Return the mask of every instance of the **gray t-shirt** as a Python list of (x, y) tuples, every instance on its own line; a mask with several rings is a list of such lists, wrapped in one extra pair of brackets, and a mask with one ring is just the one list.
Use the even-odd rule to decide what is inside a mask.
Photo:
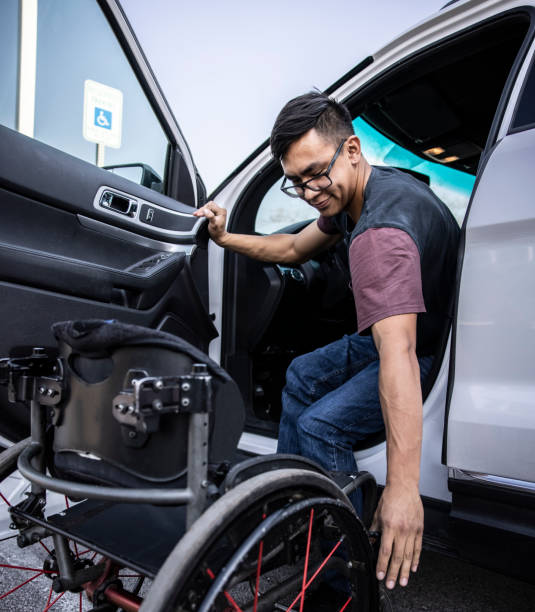
[(329, 234), (342, 234), (348, 246), (349, 269), (357, 313), (359, 333), (369, 333), (373, 324), (387, 317), (399, 314), (417, 313), (417, 354), (432, 354), (436, 349), (451, 320), (458, 246), (460, 231), (458, 224), (445, 204), (439, 200), (427, 185), (410, 175), (393, 168), (374, 166), (365, 188), (362, 212), (355, 225), (344, 211), (333, 217), (320, 217), (317, 222), (320, 230)]

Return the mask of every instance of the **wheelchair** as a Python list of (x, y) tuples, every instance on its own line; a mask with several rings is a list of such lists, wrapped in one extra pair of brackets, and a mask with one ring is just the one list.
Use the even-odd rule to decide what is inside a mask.
[[(0, 360), (0, 385), (7, 387), (8, 400), (31, 412), (31, 437), (8, 448), (0, 456), (1, 486), (20, 473), (28, 490), (17, 496), (0, 489), (2, 500), (9, 505), (11, 538), (12, 561), (1, 564), (1, 573), (22, 571), (21, 583), (0, 594), (0, 608), (21, 593), (23, 585), (40, 579), (44, 602), (34, 608), (47, 611), (66, 595), (72, 610), (164, 612), (252, 611), (365, 611), (382, 609), (375, 571), (373, 540), (368, 532), (376, 502), (376, 482), (370, 474), (346, 475), (330, 474), (308, 459), (291, 455), (237, 456), (237, 445), (244, 426), (244, 409), (238, 387), (225, 371), (197, 348), (168, 333), (112, 321), (91, 320), (56, 323), (53, 328), (58, 348), (34, 348), (30, 354)], [(362, 517), (357, 516), (347, 496), (361, 486), (364, 502)], [(28, 566), (21, 561), (22, 552), (35, 550)], [(35, 609), (24, 605), (11, 609)]]

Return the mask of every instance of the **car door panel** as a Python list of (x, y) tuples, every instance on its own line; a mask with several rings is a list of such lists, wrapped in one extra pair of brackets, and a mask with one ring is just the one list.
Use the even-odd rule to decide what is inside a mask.
[[(152, 237), (170, 238), (183, 243), (193, 243), (193, 235), (202, 220), (191, 216), (194, 208), (108, 171), (81, 160), (73, 156), (0, 125), (0, 186), (14, 193), (31, 197), (37, 196), (40, 201), (64, 210), (87, 215), (108, 223), (112, 216), (114, 225), (137, 231)], [(103, 186), (116, 193), (128, 195), (139, 204), (136, 218), (94, 203)], [(172, 232), (168, 232), (169, 220), (162, 228), (140, 221), (138, 217), (144, 204), (149, 204), (176, 216), (175, 228)]]
[(119, 270), (58, 255), (4, 244), (0, 244), (0, 266), (4, 271), (4, 280), (59, 292), (109, 303), (118, 302), (126, 306), (149, 307), (156, 303), (181, 269), (184, 261), (185, 253), (168, 253), (158, 254), (138, 262), (126, 270)]

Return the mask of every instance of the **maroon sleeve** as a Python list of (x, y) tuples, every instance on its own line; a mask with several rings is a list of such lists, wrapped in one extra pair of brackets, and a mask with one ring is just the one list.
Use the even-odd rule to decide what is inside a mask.
[(330, 217), (326, 217), (321, 215), (317, 220), (318, 227), (323, 233), (331, 235), (335, 235), (340, 233), (339, 229), (335, 225)]
[(350, 245), (349, 255), (352, 283), (358, 322), (358, 333), (367, 330), (375, 323), (392, 315), (426, 312), (423, 296), (419, 252), (412, 238), (404, 231), (394, 228), (373, 228), (356, 237)]

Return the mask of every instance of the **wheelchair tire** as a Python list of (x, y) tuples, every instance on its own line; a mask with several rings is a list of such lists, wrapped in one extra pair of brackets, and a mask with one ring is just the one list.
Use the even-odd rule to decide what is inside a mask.
[[(373, 556), (365, 528), (342, 490), (329, 478), (308, 470), (282, 469), (264, 473), (242, 482), (213, 503), (192, 526), (176, 546), (158, 573), (140, 611), (149, 612), (175, 610), (186, 612), (194, 610), (249, 610), (253, 611), (286, 609), (302, 590), (307, 590), (305, 610), (366, 611), (378, 609), (378, 592), (374, 572)], [(334, 588), (341, 601), (329, 600), (325, 609), (319, 606), (317, 599)], [(311, 580), (314, 571), (322, 578)], [(236, 599), (233, 594), (236, 588), (241, 589)]]

